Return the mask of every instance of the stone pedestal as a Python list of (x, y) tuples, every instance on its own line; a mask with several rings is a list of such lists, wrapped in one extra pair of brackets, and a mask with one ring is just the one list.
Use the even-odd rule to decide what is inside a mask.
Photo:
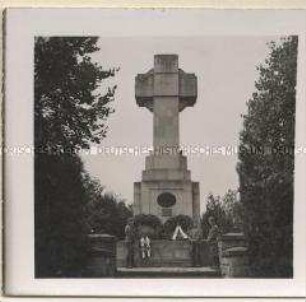
[(115, 276), (116, 272), (116, 237), (106, 234), (91, 234), (88, 239), (89, 239), (89, 252), (87, 264), (84, 277), (110, 277)]
[(152, 169), (143, 171), (143, 178), (142, 182), (134, 183), (134, 213), (135, 215), (143, 213), (157, 215), (163, 222), (170, 217), (182, 214), (187, 215), (195, 219), (195, 220), (199, 218), (200, 209), (199, 194), (199, 183), (190, 181), (190, 172), (186, 170), (172, 169)]
[(141, 107), (145, 107), (151, 111), (154, 115), (153, 136), (153, 141), (154, 151), (146, 158), (145, 165), (145, 169), (142, 174), (142, 181), (134, 183), (134, 214), (152, 214), (158, 216), (163, 222), (169, 218), (180, 214), (189, 216), (196, 220), (199, 219), (200, 212), (199, 189), (199, 183), (191, 181), (190, 172), (187, 168), (187, 158), (180, 152), (179, 145), (179, 114), (184, 108), (194, 105), (197, 95), (197, 83), (195, 75), (186, 73), (178, 67), (178, 55), (156, 55), (154, 58), (154, 68), (145, 74), (140, 74), (136, 76), (135, 92), (137, 104)]
[(220, 268), (222, 276), (226, 278), (240, 278), (249, 276), (249, 262), (247, 250), (247, 245), (246, 240), (244, 234), (240, 232), (241, 233), (228, 233), (223, 235), (219, 244), (219, 250)]
[(247, 248), (245, 247), (234, 247), (224, 251), (222, 255), (221, 271), (223, 276), (227, 278), (244, 278), (249, 276), (249, 262), (247, 254)]

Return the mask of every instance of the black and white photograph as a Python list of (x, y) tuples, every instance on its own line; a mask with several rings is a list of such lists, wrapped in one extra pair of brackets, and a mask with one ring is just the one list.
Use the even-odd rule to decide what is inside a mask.
[[(80, 289), (73, 288), (79, 295), (82, 286), (87, 282), (103, 287), (116, 281), (117, 295), (144, 293), (140, 287), (158, 286), (159, 282), (170, 282), (180, 287), (186, 281), (186, 293), (191, 293), (194, 283), (196, 296), (218, 296), (218, 290), (222, 291), (224, 282), (256, 282), (267, 285), (266, 293), (274, 293), (277, 282), (304, 282), (306, 273), (298, 265), (306, 262), (300, 258), (305, 250), (304, 176), (305, 160), (305, 92), (305, 71), (305, 27), (303, 36), (299, 30), (306, 16), (293, 11), (274, 17), (268, 13), (216, 12), (201, 10), (135, 10), (45, 9), (9, 9), (6, 13), (6, 147), (8, 204), (5, 212), (8, 229), (6, 233), (7, 258), (12, 264), (7, 274), (13, 292), (40, 294), (50, 281), (53, 289), (69, 280), (81, 285)], [(22, 265), (37, 286), (28, 290), (26, 281), (20, 288), (16, 285), (23, 282), (15, 273)], [(160, 292), (176, 296), (166, 283)], [(266, 25), (254, 25), (261, 17)], [(215, 289), (206, 291), (204, 283)], [(232, 291), (226, 283), (224, 290)], [(92, 289), (82, 295), (95, 293)], [(298, 294), (304, 290), (300, 285)]]

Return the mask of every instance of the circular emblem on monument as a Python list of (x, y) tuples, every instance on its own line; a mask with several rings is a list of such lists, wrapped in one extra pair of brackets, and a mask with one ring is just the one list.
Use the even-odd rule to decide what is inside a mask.
[(168, 192), (165, 192), (160, 194), (157, 199), (157, 203), (162, 207), (172, 207), (176, 202), (176, 197), (172, 194)]

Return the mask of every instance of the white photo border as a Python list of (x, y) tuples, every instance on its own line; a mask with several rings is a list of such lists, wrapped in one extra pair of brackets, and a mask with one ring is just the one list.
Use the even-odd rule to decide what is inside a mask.
[[(296, 111), (296, 144), (306, 146), (306, 87), (306, 10), (229, 10), (179, 9), (128, 9), (80, 9), (17, 8), (6, 11), (5, 63), (6, 78), (5, 87), (5, 144), (7, 148), (15, 146), (33, 146), (33, 99), (34, 37), (42, 35), (64, 36), (77, 35), (88, 35), (113, 37), (134, 36), (185, 36), (264, 35), (299, 35), (298, 76)], [(118, 297), (123, 296), (184, 297), (305, 297), (305, 251), (306, 210), (305, 197), (306, 163), (305, 156), (296, 156), (295, 169), (294, 238), (294, 279), (288, 279), (34, 279), (34, 165), (33, 154), (29, 152), (14, 156), (5, 155), (5, 251), (6, 266), (5, 277), (5, 291), (6, 295), (45, 296), (105, 296)], [(98, 27), (96, 21), (102, 19), (104, 26)]]

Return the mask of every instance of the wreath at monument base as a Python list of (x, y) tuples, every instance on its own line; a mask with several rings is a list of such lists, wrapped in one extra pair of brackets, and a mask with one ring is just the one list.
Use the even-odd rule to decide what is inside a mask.
[(160, 235), (162, 228), (162, 224), (160, 220), (157, 216), (150, 214), (139, 214), (134, 217), (135, 225), (138, 231), (138, 233), (139, 237), (143, 235), (148, 235), (150, 238), (155, 239), (160, 239)]
[(135, 225), (139, 237), (143, 235), (148, 235), (152, 239), (165, 239), (170, 240), (172, 237), (175, 230), (178, 225), (180, 225), (182, 229), (187, 234), (192, 227), (193, 221), (191, 217), (186, 215), (179, 215), (169, 218), (163, 225), (160, 219), (156, 216), (151, 214), (139, 214), (134, 217)]
[(163, 227), (162, 238), (167, 239), (171, 239), (175, 230), (175, 228), (179, 225), (180, 225), (182, 229), (186, 234), (192, 228), (193, 222), (192, 218), (190, 216), (184, 215), (178, 215), (168, 219), (164, 224)]

